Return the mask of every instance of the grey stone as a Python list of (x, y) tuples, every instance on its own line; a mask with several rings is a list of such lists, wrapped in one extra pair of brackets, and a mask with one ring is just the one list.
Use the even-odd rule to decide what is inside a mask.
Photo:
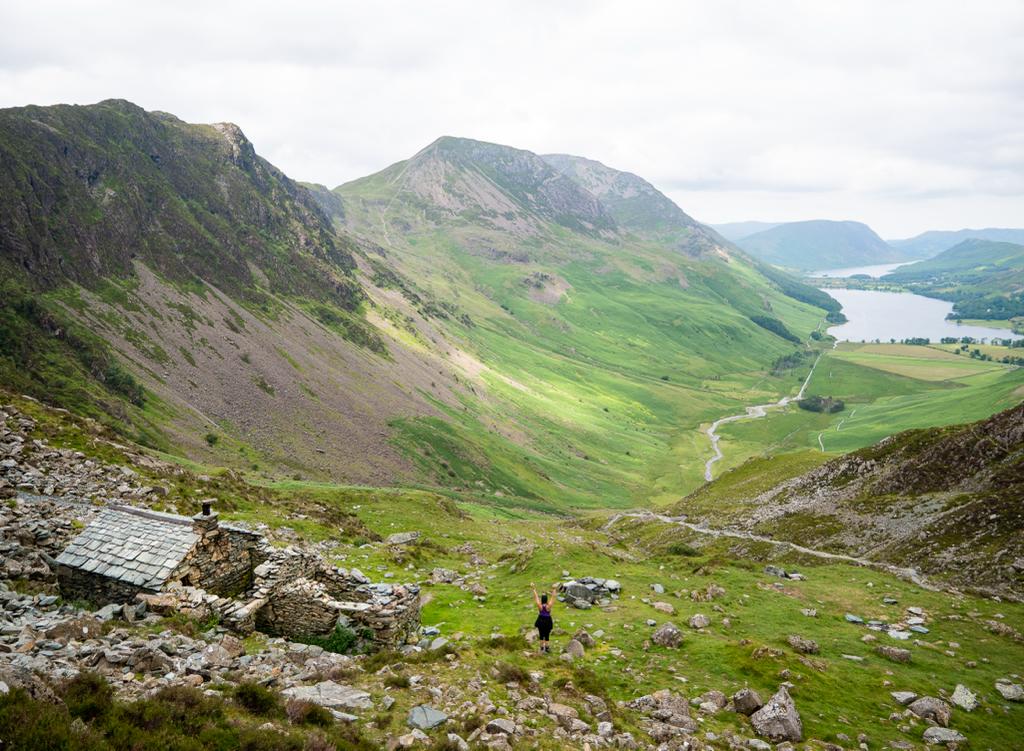
[(298, 686), (286, 689), (281, 693), (289, 698), (304, 701), (309, 701), (331, 709), (371, 709), (373, 706), (370, 694), (359, 689), (328, 680), (309, 686)]
[(940, 699), (933, 697), (922, 697), (917, 699), (907, 707), (914, 714), (923, 719), (930, 720), (944, 727), (948, 726), (951, 713), (951, 708), (947, 703)]
[(441, 711), (429, 705), (419, 705), (411, 708), (406, 722), (412, 727), (422, 730), (430, 729), (438, 726), (447, 721), (448, 715)]
[(757, 692), (749, 688), (744, 688), (734, 694), (731, 698), (734, 711), (747, 716), (751, 715), (763, 706), (763, 701)]
[(969, 712), (974, 710), (978, 705), (977, 695), (962, 684), (957, 684), (951, 698), (953, 704)]
[(420, 531), (411, 531), (407, 532), (401, 532), (392, 534), (387, 537), (384, 543), (391, 546), (402, 546), (410, 544), (418, 540), (421, 535)]
[(853, 614), (847, 613), (844, 617), (847, 622), (855, 624), (863, 624), (864, 620), (860, 617)]
[(886, 645), (880, 645), (875, 649), (878, 654), (892, 661), (900, 663), (909, 663), (911, 660), (911, 654), (910, 650)]
[(94, 615), (98, 619), (102, 621), (110, 621), (122, 614), (122, 605), (111, 603), (97, 610)]
[(497, 718), (489, 721), (485, 728), (489, 734), (515, 735), (515, 723), (508, 719), (504, 718)]
[(1003, 698), (1009, 701), (1021, 702), (1024, 701), (1024, 685), (1020, 684), (1015, 684), (1005, 679), (1000, 679), (995, 684), (995, 688)]
[(796, 651), (803, 654), (818, 654), (819, 650), (819, 646), (814, 640), (797, 635), (790, 635), (787, 640), (789, 645)]
[(751, 716), (751, 722), (756, 732), (774, 742), (789, 741), (795, 742), (802, 740), (802, 723), (798, 712), (793, 701), (785, 687), (781, 687), (775, 695), (771, 697), (765, 705)]
[(574, 638), (567, 643), (564, 651), (575, 659), (582, 658), (585, 654), (585, 650), (581, 642)]
[(683, 639), (682, 633), (672, 622), (667, 622), (654, 631), (651, 637), (652, 641), (660, 646), (671, 648), (675, 648), (679, 646)]
[(700, 629), (708, 627), (712, 621), (710, 619), (707, 615), (698, 613), (692, 616), (689, 620), (689, 627), (695, 629)]
[(943, 727), (928, 727), (923, 734), (923, 739), (925, 743), (932, 745), (947, 745), (951, 743), (961, 744), (967, 740), (965, 736), (954, 730)]
[(889, 693), (898, 704), (905, 706), (916, 700), (918, 696), (916, 693), (908, 691), (897, 691)]

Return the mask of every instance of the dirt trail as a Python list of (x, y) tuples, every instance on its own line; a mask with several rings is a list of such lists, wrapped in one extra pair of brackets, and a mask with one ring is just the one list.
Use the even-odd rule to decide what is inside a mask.
[(786, 396), (773, 403), (745, 407), (744, 413), (721, 418), (712, 423), (705, 432), (710, 440), (714, 454), (705, 464), (705, 481), (711, 481), (713, 477), (712, 468), (715, 463), (723, 459), (723, 453), (719, 445), (720, 437), (717, 433), (718, 428), (724, 424), (741, 420), (761, 418), (767, 416), (767, 410), (780, 407), (784, 407), (793, 401), (802, 399), (811, 378), (821, 358), (820, 353), (796, 396)]
[(737, 530), (716, 529), (688, 522), (684, 517), (672, 517), (648, 511), (640, 512), (625, 512), (614, 515), (604, 526), (603, 530), (607, 531), (623, 518), (634, 518), (679, 526), (694, 532), (718, 538), (722, 537), (769, 544), (774, 546), (786, 548), (799, 553), (822, 559), (848, 563), (871, 568), (889, 573), (931, 591), (942, 591), (942, 589), (930, 583), (913, 568), (900, 567), (863, 558), (813, 549), (787, 541), (782, 541), (748, 532)]

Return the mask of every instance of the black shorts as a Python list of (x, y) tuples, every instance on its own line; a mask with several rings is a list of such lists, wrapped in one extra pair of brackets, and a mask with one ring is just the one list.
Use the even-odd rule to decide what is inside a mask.
[(545, 641), (549, 640), (549, 637), (553, 628), (553, 618), (546, 618), (538, 617), (535, 622), (535, 627), (538, 629), (540, 640)]

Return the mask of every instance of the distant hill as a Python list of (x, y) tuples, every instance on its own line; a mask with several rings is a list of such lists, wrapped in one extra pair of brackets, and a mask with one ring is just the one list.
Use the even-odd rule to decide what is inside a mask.
[(955, 317), (1004, 320), (1024, 315), (1024, 245), (975, 239), (968, 239), (930, 259), (904, 266), (885, 276), (883, 280), (901, 283), (918, 293), (954, 302)]
[(888, 240), (889, 244), (905, 253), (910, 257), (921, 258), (929, 258), (950, 248), (967, 239), (977, 239), (1024, 244), (1024, 229), (1004, 228), (987, 228), (983, 229), (963, 229), (955, 231), (928, 231), (911, 238), (894, 240)]
[(742, 221), (737, 222), (708, 225), (728, 240), (736, 242), (748, 236), (780, 226), (780, 222)]
[(812, 220), (782, 224), (740, 239), (736, 244), (756, 257), (773, 264), (806, 271), (877, 264), (906, 260), (904, 252), (892, 248), (865, 224), (849, 221)]

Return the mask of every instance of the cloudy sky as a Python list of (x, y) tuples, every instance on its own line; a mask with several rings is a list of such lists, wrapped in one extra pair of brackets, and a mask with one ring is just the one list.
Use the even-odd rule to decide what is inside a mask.
[(0, 107), (123, 98), (197, 122), (233, 121), (240, 125), (261, 153), (293, 177), (334, 186), (407, 157), (441, 134), (469, 136), (538, 151), (578, 153), (645, 176), (701, 221), (844, 219), (865, 220), (886, 237), (908, 236), (930, 228), (1024, 225), (1024, 3), (1019, 0), (836, 2), (625, 2), (302, 2), (132, 2), (0, 0)]

